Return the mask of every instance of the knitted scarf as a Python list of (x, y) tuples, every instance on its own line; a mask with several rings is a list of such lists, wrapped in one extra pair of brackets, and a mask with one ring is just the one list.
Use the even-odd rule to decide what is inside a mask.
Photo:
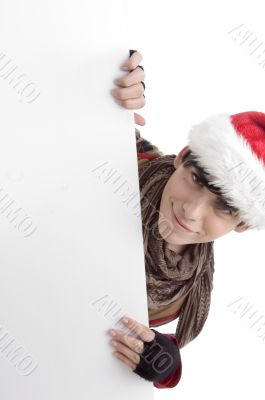
[(148, 309), (161, 309), (166, 306), (186, 295), (184, 302), (181, 307), (176, 332), (176, 337), (180, 348), (192, 341), (201, 331), (208, 316), (213, 285), (214, 262), (213, 247), (214, 242), (198, 243), (188, 245), (183, 254), (177, 254), (166, 248), (166, 242), (159, 233), (158, 222), (160, 203), (164, 187), (175, 169), (173, 162), (176, 155), (165, 155), (146, 162), (139, 171), (140, 194), (145, 260)]

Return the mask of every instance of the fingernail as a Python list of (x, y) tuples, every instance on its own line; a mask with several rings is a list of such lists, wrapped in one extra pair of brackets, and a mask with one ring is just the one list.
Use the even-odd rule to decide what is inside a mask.
[(126, 324), (130, 321), (126, 318), (123, 318), (122, 321), (122, 322)]

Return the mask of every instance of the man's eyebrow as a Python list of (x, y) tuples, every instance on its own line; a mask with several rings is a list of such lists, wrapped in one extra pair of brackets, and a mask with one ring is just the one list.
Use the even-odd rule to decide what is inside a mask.
[(233, 207), (229, 205), (227, 201), (225, 199), (218, 197), (214, 200), (214, 205), (219, 206), (228, 207), (232, 209)]

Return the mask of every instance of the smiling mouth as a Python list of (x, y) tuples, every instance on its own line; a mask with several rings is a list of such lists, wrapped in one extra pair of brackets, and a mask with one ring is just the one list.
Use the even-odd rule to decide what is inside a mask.
[(177, 228), (177, 229), (182, 231), (185, 232), (189, 232), (193, 233), (194, 232), (189, 229), (183, 226), (178, 220), (175, 214), (173, 208), (173, 204), (172, 206), (172, 217), (174, 224)]

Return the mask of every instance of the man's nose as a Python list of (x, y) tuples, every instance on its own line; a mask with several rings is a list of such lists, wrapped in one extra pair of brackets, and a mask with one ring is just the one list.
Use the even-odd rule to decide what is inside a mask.
[(198, 221), (202, 220), (207, 207), (205, 199), (200, 197), (201, 198), (194, 199), (190, 202), (187, 202), (183, 204), (183, 212), (186, 220), (189, 221)]

